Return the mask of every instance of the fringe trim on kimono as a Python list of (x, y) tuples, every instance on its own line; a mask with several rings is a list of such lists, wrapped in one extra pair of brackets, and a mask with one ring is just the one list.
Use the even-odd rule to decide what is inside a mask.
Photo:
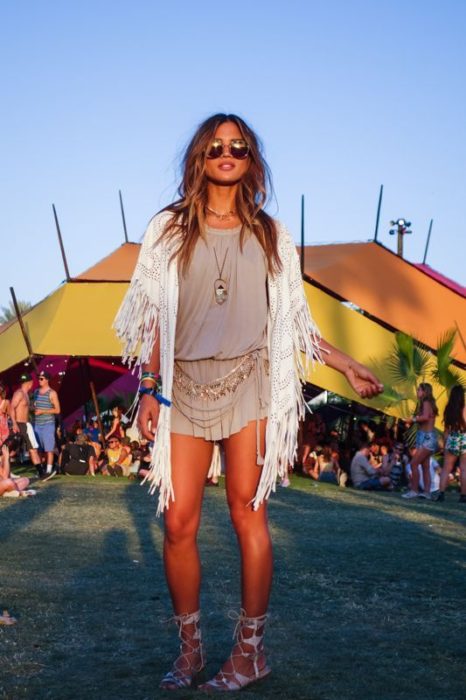
[(305, 405), (302, 390), (302, 384), (305, 380), (309, 368), (314, 366), (314, 361), (323, 362), (320, 350), (320, 334), (310, 315), (307, 303), (295, 316), (293, 323), (293, 334), (294, 364), (292, 381), (294, 389), (293, 403), (283, 414), (279, 412), (275, 415), (272, 409), (269, 416), (266, 431), (266, 448), (265, 459), (258, 487), (252, 505), (254, 510), (258, 510), (261, 504), (270, 497), (271, 493), (276, 491), (277, 479), (285, 477), (288, 472), (288, 466), (294, 464), (297, 452), (299, 421), (303, 419), (305, 414)]
[(130, 367), (138, 368), (138, 376), (141, 376), (141, 365), (149, 361), (154, 344), (157, 338), (158, 324), (158, 310), (148, 297), (140, 281), (135, 279), (131, 284), (113, 323), (117, 336), (123, 342), (122, 353), (122, 361)]

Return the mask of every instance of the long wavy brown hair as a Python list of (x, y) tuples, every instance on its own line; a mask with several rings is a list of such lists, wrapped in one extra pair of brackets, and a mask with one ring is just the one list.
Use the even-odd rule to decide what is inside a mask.
[(423, 404), (426, 400), (430, 404), (434, 415), (438, 415), (438, 410), (435, 399), (433, 395), (433, 389), (430, 383), (425, 382), (419, 384), (419, 389), (421, 389), (424, 395), (418, 401), (416, 412), (420, 414), (422, 412)]
[(175, 251), (173, 255), (178, 258), (181, 270), (185, 273), (189, 265), (198, 238), (203, 236), (205, 225), (205, 208), (207, 204), (207, 178), (205, 174), (206, 152), (219, 126), (226, 122), (233, 122), (249, 145), (249, 169), (239, 183), (236, 196), (236, 211), (242, 225), (240, 236), (240, 247), (242, 248), (247, 230), (256, 236), (264, 251), (267, 261), (268, 270), (272, 275), (282, 268), (278, 250), (278, 233), (274, 220), (264, 210), (272, 189), (270, 170), (262, 154), (262, 144), (252, 129), (238, 115), (218, 113), (201, 122), (186, 149), (182, 162), (182, 179), (178, 189), (179, 199), (166, 207), (163, 211), (171, 211), (174, 215), (165, 228), (163, 237), (175, 242)]
[(448, 402), (444, 411), (444, 427), (450, 431), (457, 431), (466, 432), (466, 422), (464, 418), (465, 398), (465, 390), (463, 386), (455, 385), (451, 390)]

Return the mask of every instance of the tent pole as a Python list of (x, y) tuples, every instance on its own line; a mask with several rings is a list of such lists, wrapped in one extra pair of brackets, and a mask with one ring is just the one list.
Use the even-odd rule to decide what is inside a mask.
[(54, 215), (55, 223), (57, 231), (62, 257), (65, 269), (66, 279), (69, 282), (71, 278), (69, 270), (63, 242), (60, 228), (56, 211), (55, 205), (53, 203), (52, 206)]
[(119, 194), (120, 206), (123, 224), (125, 240), (126, 243), (130, 242), (129, 241), (127, 231), (125, 216), (124, 208), (123, 203), (121, 190), (119, 190)]
[(90, 390), (96, 416), (100, 433), (104, 442), (105, 436), (105, 432), (104, 432), (96, 393), (94, 384), (91, 378), (91, 374), (89, 360), (88, 358), (83, 358)]
[(13, 287), (10, 287), (10, 292), (12, 297), (13, 303), (18, 321), (20, 326), (21, 332), (27, 348), (29, 355), (29, 359), (33, 366), (36, 373), (38, 372), (38, 367), (35, 359), (30, 341), (25, 327)]
[(374, 242), (377, 242), (379, 225), (380, 215), (382, 202), (383, 192), (383, 185), (381, 185), (380, 188), (379, 198), (377, 211), (374, 238)]
[(423, 263), (424, 264), (426, 263), (427, 255), (429, 247), (432, 230), (433, 224), (433, 219), (431, 219), (430, 222), (425, 250), (424, 254)]
[(81, 378), (81, 382), (80, 386), (82, 399), (83, 403), (83, 410), (86, 422), (88, 424), (90, 417), (88, 414), (87, 403), (84, 390), (86, 383), (86, 378), (84, 369), (83, 364), (83, 358), (79, 356), (78, 360)]

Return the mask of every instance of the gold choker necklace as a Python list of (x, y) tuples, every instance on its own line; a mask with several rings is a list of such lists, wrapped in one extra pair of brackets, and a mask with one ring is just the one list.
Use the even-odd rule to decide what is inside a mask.
[(236, 211), (235, 210), (231, 210), (227, 212), (223, 213), (220, 213), (214, 210), (208, 206), (206, 204), (205, 210), (209, 213), (213, 215), (220, 220), (224, 220), (236, 215)]

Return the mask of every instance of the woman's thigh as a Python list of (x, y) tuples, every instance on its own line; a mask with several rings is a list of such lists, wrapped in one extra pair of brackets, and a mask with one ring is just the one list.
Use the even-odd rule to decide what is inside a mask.
[(165, 525), (182, 526), (190, 523), (199, 523), (204, 487), (212, 456), (213, 443), (200, 438), (173, 433), (171, 433), (171, 468), (174, 497), (165, 513)]
[(426, 459), (430, 459), (432, 455), (431, 451), (423, 447), (416, 449), (414, 456), (411, 461), (411, 469), (413, 466), (417, 466), (424, 463)]
[[(234, 504), (245, 506), (251, 502), (255, 495), (263, 467), (257, 465), (257, 421), (251, 421), (242, 430), (223, 441), (225, 453), (226, 471), (225, 469), (227, 499), (230, 506)], [(265, 435), (267, 419), (262, 419), (260, 423), (260, 454), (265, 455)]]

